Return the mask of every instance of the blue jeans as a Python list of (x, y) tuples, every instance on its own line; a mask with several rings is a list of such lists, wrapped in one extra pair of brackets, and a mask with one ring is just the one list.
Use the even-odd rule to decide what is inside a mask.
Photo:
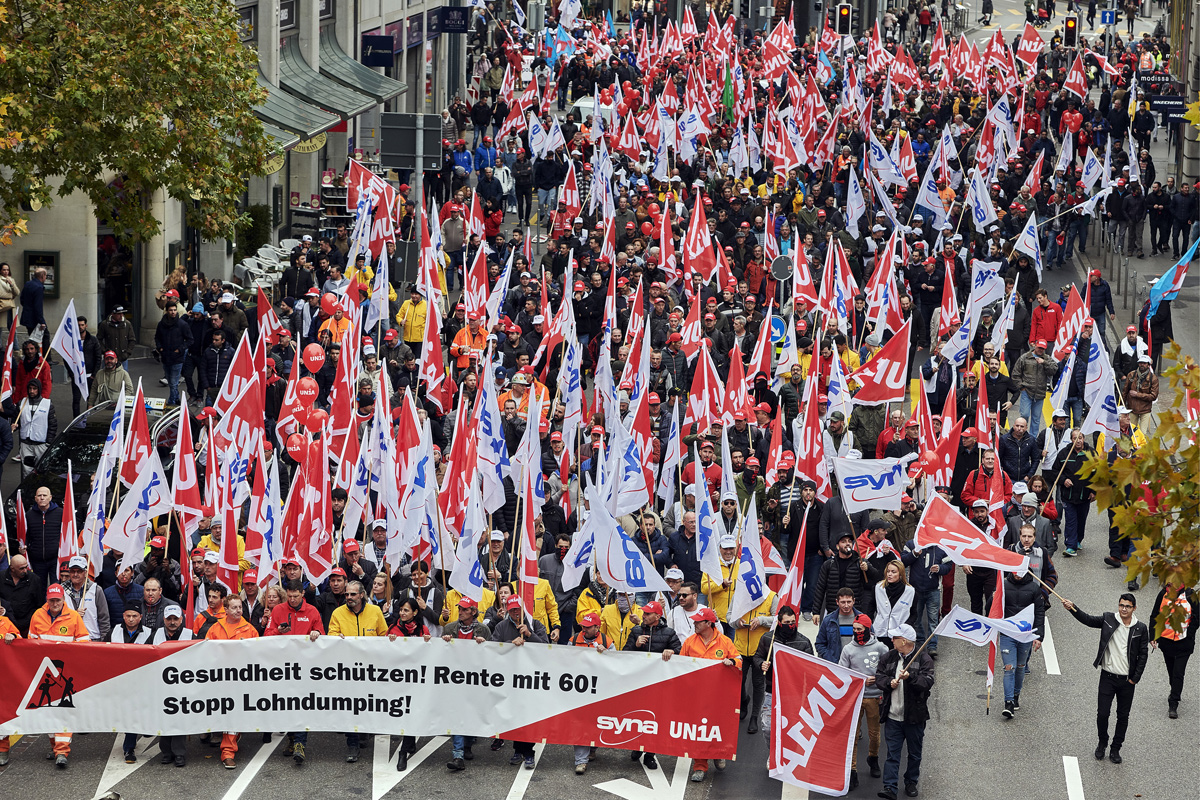
[(1049, 231), (1047, 238), (1046, 250), (1044, 262), (1047, 268), (1056, 267), (1062, 268), (1066, 251), (1066, 247), (1060, 247), (1057, 242), (1057, 232)]
[(1026, 390), (1021, 390), (1018, 401), (1018, 415), (1027, 420), (1029, 435), (1036, 437), (1041, 427), (1042, 421), (1042, 410), (1045, 398), (1036, 400), (1031, 397)]
[(1078, 502), (1070, 502), (1064, 501), (1062, 504), (1064, 508), (1064, 533), (1067, 549), (1077, 550), (1082, 543), (1085, 535), (1086, 521), (1090, 507), (1090, 502), (1086, 501)]
[(452, 735), (452, 758), (463, 758), (464, 754), (465, 748), (473, 746), (477, 738), (473, 736)]
[(1088, 225), (1087, 221), (1077, 221), (1071, 223), (1067, 229), (1068, 232), (1065, 247), (1065, 257), (1072, 257), (1075, 243), (1078, 239), (1080, 253), (1086, 254), (1086, 248)]
[(887, 747), (887, 756), (883, 771), (883, 785), (895, 791), (898, 787), (899, 767), (901, 748), (907, 744), (908, 756), (904, 777), (905, 784), (918, 783), (922, 754), (925, 723), (907, 723), (894, 720), (888, 717), (884, 725), (884, 736)]
[(911, 608), (910, 620), (916, 629), (918, 637), (917, 641), (918, 647), (929, 637), (928, 649), (931, 653), (937, 650), (937, 636), (932, 635), (940, 620), (940, 582), (941, 578), (940, 573), (938, 577), (939, 584), (931, 590), (915, 592)]
[(814, 588), (819, 577), (820, 570), (825, 558), (821, 553), (806, 556), (804, 560), (801, 612), (813, 612), (813, 600)]
[(183, 366), (182, 362), (169, 365), (164, 364), (164, 373), (168, 382), (169, 390), (168, 405), (178, 405), (180, 401), (179, 385), (182, 374)]
[(1068, 397), (1064, 404), (1064, 408), (1069, 418), (1069, 425), (1075, 429), (1081, 426), (1085, 417), (1082, 397), (1075, 397)]
[(549, 189), (543, 189), (539, 188), (537, 191), (538, 201), (538, 221), (540, 226), (545, 227), (549, 219), (549, 216), (555, 207), (557, 192), (557, 187)]
[(1005, 699), (1006, 703), (1014, 701), (1014, 696), (1020, 694), (1027, 664), (1032, 651), (1032, 642), (1020, 642), (1000, 633), (998, 640), (998, 646), (1004, 667), (1003, 675)]

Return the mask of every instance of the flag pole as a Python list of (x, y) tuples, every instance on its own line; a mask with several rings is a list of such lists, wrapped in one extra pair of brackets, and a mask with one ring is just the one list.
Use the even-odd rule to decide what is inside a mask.
[(1060, 600), (1066, 602), (1066, 599), (1056, 592), (1055, 589), (1047, 584), (1031, 570), (1029, 573), (1041, 586)]

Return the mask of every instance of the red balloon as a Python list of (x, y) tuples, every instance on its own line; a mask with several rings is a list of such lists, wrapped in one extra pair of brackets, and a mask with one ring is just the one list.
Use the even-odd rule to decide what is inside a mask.
[(306, 422), (306, 426), (309, 431), (314, 434), (321, 433), (328, 418), (328, 413), (320, 409), (310, 411)]
[(320, 303), (321, 310), (328, 316), (332, 316), (336, 309), (340, 307), (336, 296), (331, 293), (325, 293), (322, 297)]
[(937, 452), (932, 450), (926, 450), (921, 455), (918, 462), (922, 470), (927, 473), (935, 471), (941, 467), (941, 459)]
[(632, 85), (630, 81), (627, 80), (622, 82), (622, 89), (627, 92), (631, 90)]
[(315, 373), (319, 371), (324, 364), (325, 358), (324, 350), (319, 343), (312, 343), (305, 347), (303, 354), (304, 363), (311, 373)]
[(648, 211), (650, 215), (654, 216), (659, 214), (661, 210), (659, 204), (655, 203), (651, 203), (648, 207)]
[(651, 222), (647, 221), (642, 224), (641, 229), (643, 233), (648, 236), (652, 234), (654, 227)]
[(297, 396), (299, 401), (305, 408), (306, 413), (315, 400), (319, 392), (319, 387), (315, 379), (311, 377), (302, 377), (297, 383)]
[(303, 460), (308, 448), (308, 441), (306, 436), (302, 433), (297, 432), (290, 435), (286, 440), (285, 444), (288, 455), (294, 460), (298, 462), (304, 461)]

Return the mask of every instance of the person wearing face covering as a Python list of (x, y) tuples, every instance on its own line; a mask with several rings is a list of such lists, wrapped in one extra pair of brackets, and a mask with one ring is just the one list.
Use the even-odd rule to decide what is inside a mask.
[[(878, 758), (880, 735), (879, 702), (882, 692), (875, 684), (875, 675), (879, 662), (888, 653), (888, 648), (873, 635), (871, 618), (864, 614), (858, 614), (853, 623), (853, 640), (844, 647), (838, 661), (839, 665), (867, 675), (861, 712), (855, 735), (856, 743), (861, 734), (862, 718), (866, 718), (868, 733), (868, 753), (867, 762), (872, 778), (878, 778), (881, 774)], [(850, 777), (850, 790), (858, 786), (857, 764), (858, 760), (858, 748), (856, 744), (853, 753)]]
[(1026, 523), (1019, 528), (1019, 541), (1008, 548), (1029, 558), (1029, 570), (1018, 577), (1016, 573), (1005, 573), (1003, 597), (1005, 618), (1015, 616), (1031, 604), (1034, 608), (1033, 627), (1039, 638), (1031, 642), (1018, 641), (1002, 633), (998, 637), (997, 644), (1004, 667), (1003, 681), (1005, 696), (1004, 708), (1002, 714), (1005, 719), (1011, 719), (1020, 707), (1020, 695), (1030, 654), (1042, 648), (1040, 639), (1044, 636), (1044, 619), (1047, 595), (1040, 582), (1034, 580), (1035, 575), (1048, 586), (1055, 587), (1059, 578), (1048, 554), (1035, 544), (1036, 536), (1034, 525)]
[[(554, 552), (540, 557), (538, 561), (539, 577), (549, 583), (557, 608), (560, 627), (560, 641), (568, 641), (576, 630), (576, 612), (580, 588), (564, 589), (562, 583), (563, 565), (571, 544), (571, 535), (564, 533), (556, 535)], [(548, 620), (540, 620), (546, 625)]]
[(613, 601), (604, 606), (600, 614), (601, 624), (601, 631), (613, 644), (616, 649), (623, 650), (635, 627), (642, 623), (642, 619), (635, 601), (635, 594), (616, 592)]
[(789, 606), (781, 606), (777, 613), (777, 623), (774, 630), (765, 634), (760, 640), (752, 661), (752, 673), (755, 677), (756, 685), (760, 682), (764, 688), (763, 702), (759, 716), (759, 723), (765, 738), (770, 742), (773, 677), (773, 646), (784, 647), (814, 655), (813, 643), (797, 629), (798, 620), (795, 610)]

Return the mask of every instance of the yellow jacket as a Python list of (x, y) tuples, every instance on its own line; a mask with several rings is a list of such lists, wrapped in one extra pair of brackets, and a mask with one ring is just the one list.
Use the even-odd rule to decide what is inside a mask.
[(335, 609), (330, 620), (328, 634), (332, 636), (384, 636), (387, 632), (387, 625), (381, 610), (377, 605), (368, 602), (364, 604), (362, 611), (358, 614), (354, 613), (348, 605), (344, 604)]
[(535, 620), (541, 622), (546, 629), (548, 633), (555, 627), (559, 627), (561, 623), (558, 606), (552, 589), (547, 579), (539, 579), (534, 593), (534, 608), (531, 613)]
[[(1138, 426), (1132, 425), (1129, 437), (1134, 450), (1140, 449), (1146, 444), (1147, 440), (1144, 434)], [(1097, 443), (1097, 453), (1107, 453), (1109, 444), (1104, 433), (1100, 433)], [(1117, 443), (1115, 438), (1112, 444)]]
[(411, 299), (403, 302), (395, 318), (400, 327), (402, 339), (407, 342), (423, 341), (424, 337), (428, 305), (422, 297), (415, 305)]
[(730, 585), (726, 588), (719, 583), (714, 581), (706, 573), (702, 575), (701, 592), (708, 596), (708, 605), (722, 623), (726, 620), (729, 604), (741, 559), (735, 558), (732, 564), (728, 566), (722, 565), (721, 569)]
[(603, 606), (599, 598), (594, 595), (590, 586), (581, 593), (577, 601), (576, 608), (576, 623), (581, 626), (583, 617), (589, 613), (601, 614)]
[(605, 606), (600, 613), (601, 621), (601, 633), (606, 636), (613, 644), (616, 650), (622, 650), (635, 626), (632, 613), (625, 614), (623, 619), (620, 611), (614, 602)]
[[(458, 603), (464, 596), (456, 590), (451, 589), (446, 597), (446, 607), (449, 611), (450, 615), (446, 625), (448, 626), (458, 621), (459, 614)], [(483, 588), (483, 601), (478, 604), (478, 616), (481, 621), (483, 616), (495, 603), (495, 593), (486, 588)]]
[[(738, 652), (745, 657), (750, 657), (756, 653), (760, 640), (770, 627), (760, 627), (752, 630), (748, 627), (735, 629), (733, 639)], [(772, 615), (772, 607), (776, 597), (775, 592), (768, 592), (767, 596), (759, 606), (743, 615), (740, 620), (748, 625), (755, 617)]]
[[(239, 564), (239, 580), (246, 571), (254, 568), (254, 565), (245, 558), (245, 544), (240, 534), (237, 538), (237, 548)], [(202, 536), (198, 543), (198, 547), (204, 548), (211, 551), (219, 553), (220, 547), (219, 543), (213, 541), (210, 533)]]

